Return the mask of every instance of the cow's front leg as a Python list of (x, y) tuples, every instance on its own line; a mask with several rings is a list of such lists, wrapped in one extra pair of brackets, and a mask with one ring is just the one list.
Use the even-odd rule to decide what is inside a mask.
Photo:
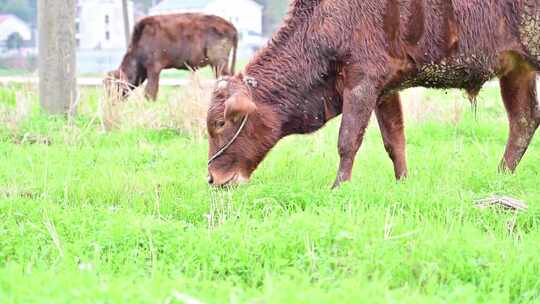
[(145, 97), (150, 100), (155, 101), (157, 98), (157, 96), (159, 88), (160, 75), (161, 69), (153, 68), (155, 69), (149, 69), (148, 72), (148, 81), (146, 86)]
[(365, 81), (351, 89), (344, 89), (344, 96), (343, 111), (339, 137), (339, 141), (338, 146), (340, 158), (339, 168), (333, 188), (337, 187), (342, 183), (351, 179), (351, 174), (356, 154), (361, 144), (372, 113), (375, 107), (379, 94), (374, 83)]

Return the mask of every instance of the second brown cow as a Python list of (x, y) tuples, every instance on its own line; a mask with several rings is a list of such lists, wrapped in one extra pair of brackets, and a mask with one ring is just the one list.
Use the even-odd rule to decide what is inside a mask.
[[(147, 80), (146, 97), (155, 101), (159, 88), (159, 80), (161, 71), (165, 69), (196, 69), (210, 65), (217, 77), (234, 73), (238, 41), (238, 33), (234, 26), (229, 22), (217, 16), (189, 13), (146, 17), (138, 22), (135, 27), (130, 45), (118, 69), (109, 73), (109, 77), (120, 80), (121, 95), (125, 97), (130, 90), (141, 85)], [(232, 65), (228, 65), (232, 51)]]

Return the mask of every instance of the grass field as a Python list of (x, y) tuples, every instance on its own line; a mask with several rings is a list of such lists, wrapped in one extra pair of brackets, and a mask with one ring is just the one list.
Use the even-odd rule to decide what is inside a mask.
[[(37, 72), (33, 71), (29, 71), (20, 69), (10, 69), (0, 68), (0, 77), (20, 77), (24, 76), (29, 77), (37, 75)], [(190, 71), (170, 69), (162, 71), (161, 75), (160, 75), (162, 79), (180, 79), (189, 78)], [(213, 72), (210, 67), (205, 67), (200, 70), (199, 74), (204, 78), (213, 78), (214, 76)], [(89, 77), (93, 78), (96, 77), (100, 78), (106, 76), (102, 73), (84, 73), (77, 75), (80, 77)], [(238, 59), (236, 66), (236, 72), (242, 68), (247, 64), (248, 60), (242, 59)]]
[(32, 74), (32, 72), (24, 70), (16, 69), (8, 69), (0, 68), (0, 77), (22, 76), (31, 76)]
[[(206, 183), (207, 144), (204, 136), (181, 124), (133, 124), (105, 133), (95, 116), (100, 90), (86, 90), (81, 97), (82, 114), (73, 121), (43, 116), (37, 108), (34, 94), (28, 93), (29, 88), (0, 88), (0, 237), (0, 303), (390, 303), (540, 303), (540, 186), (540, 139), (535, 138), (516, 175), (498, 175), (496, 169), (506, 141), (507, 123), (495, 88), (482, 92), (476, 115), (456, 92), (430, 92), (424, 98), (428, 102), (406, 112), (410, 178), (402, 183), (395, 183), (390, 162), (384, 151), (376, 124), (372, 124), (355, 166), (353, 182), (331, 192), (330, 187), (338, 165), (337, 144), (338, 119), (314, 135), (289, 137), (280, 143), (258, 169), (249, 185), (230, 190), (211, 190)], [(496, 209), (480, 210), (474, 207), (474, 201), (494, 194), (507, 195), (529, 202), (529, 211), (519, 214)], [(165, 90), (157, 104), (139, 104), (136, 108), (159, 109), (180, 92)], [(31, 105), (26, 111), (17, 98)]]

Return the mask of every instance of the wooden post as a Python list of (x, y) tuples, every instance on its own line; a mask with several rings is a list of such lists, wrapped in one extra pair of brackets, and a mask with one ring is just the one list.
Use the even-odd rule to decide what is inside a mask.
[(122, 0), (122, 6), (124, 23), (124, 27), (126, 43), (126, 50), (129, 46), (130, 40), (130, 32), (129, 15), (128, 4), (128, 0)]
[(39, 60), (39, 94), (41, 106), (50, 114), (64, 114), (75, 111), (76, 93), (76, 51), (75, 28), (75, 6), (76, 0), (38, 0)]

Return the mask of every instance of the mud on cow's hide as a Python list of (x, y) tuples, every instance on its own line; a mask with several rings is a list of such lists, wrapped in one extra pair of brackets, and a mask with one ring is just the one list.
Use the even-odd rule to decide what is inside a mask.
[[(393, 163), (396, 179), (407, 176), (404, 127), (399, 91), (413, 86), (465, 89), (473, 100), (485, 82), (494, 77), (499, 77), (503, 100), (509, 119), (510, 133), (500, 171), (514, 171), (525, 152), (540, 122), (540, 115), (536, 95), (536, 72), (540, 66), (540, 0), (293, 0), (284, 23), (267, 46), (256, 55), (240, 74), (226, 79), (226, 85), (217, 86), (208, 114), (209, 150), (209, 181), (215, 185), (233, 184), (241, 179), (246, 181), (271, 148), (284, 136), (314, 132), (338, 114), (342, 114), (338, 145), (340, 163), (334, 186), (350, 179), (355, 157), (362, 140), (372, 112), (376, 114), (384, 145)], [(247, 78), (256, 80), (257, 86), (250, 85)], [(240, 123), (247, 117), (245, 126)], [(230, 140), (239, 131), (237, 138)]]
[(535, 0), (524, 0), (523, 8), (523, 12), (521, 14), (521, 20), (519, 28), (520, 30), (520, 36), (524, 46), (533, 57), (540, 58), (540, 31), (538, 30), (540, 27), (540, 4)]

